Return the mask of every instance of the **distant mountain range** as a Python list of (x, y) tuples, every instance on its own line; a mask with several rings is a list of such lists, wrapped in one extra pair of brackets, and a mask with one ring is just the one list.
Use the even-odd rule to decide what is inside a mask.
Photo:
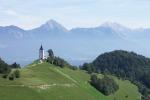
[(0, 27), (0, 34), (1, 38), (3, 38), (8, 39), (6, 38), (13, 39), (17, 39), (28, 38), (39, 37), (44, 36), (48, 38), (47, 36), (54, 36), (58, 35), (65, 36), (63, 35), (74, 36), (89, 36), (89, 35), (94, 37), (95, 35), (96, 37), (98, 36), (102, 38), (104, 37), (108, 37), (125, 38), (130, 37), (135, 38), (133, 37), (139, 38), (144, 37), (145, 39), (145, 35), (148, 36), (150, 36), (150, 29), (131, 29), (124, 26), (120, 24), (116, 23), (110, 23), (108, 22), (101, 25), (97, 27), (91, 28), (74, 28), (70, 30), (67, 29), (63, 26), (54, 20), (49, 20), (44, 24), (39, 27), (29, 30), (25, 30), (13, 25), (10, 26)]
[(80, 61), (80, 63), (84, 61), (94, 59), (98, 54), (106, 51), (110, 51), (116, 49), (122, 49), (134, 51), (138, 52), (150, 57), (150, 45), (148, 48), (148, 43), (150, 43), (150, 29), (131, 29), (117, 23), (105, 23), (97, 27), (89, 28), (76, 28), (69, 30), (57, 22), (53, 20), (49, 20), (49, 21), (39, 27), (29, 30), (25, 30), (13, 25), (4, 27), (0, 27), (0, 56), (10, 63), (14, 61), (18, 61), (20, 63), (32, 61), (34, 59), (38, 58), (38, 49), (41, 44), (43, 44), (46, 50), (50, 48), (53, 49), (55, 53), (76, 64)]

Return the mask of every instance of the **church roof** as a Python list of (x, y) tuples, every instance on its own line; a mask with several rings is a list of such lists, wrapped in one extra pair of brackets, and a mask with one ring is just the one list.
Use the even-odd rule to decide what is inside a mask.
[(43, 50), (43, 48), (41, 44), (40, 50)]

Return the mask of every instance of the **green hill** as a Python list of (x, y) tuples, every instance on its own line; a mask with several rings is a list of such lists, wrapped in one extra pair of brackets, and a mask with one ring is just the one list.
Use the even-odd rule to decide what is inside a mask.
[(130, 52), (122, 50), (116, 50), (111, 52), (110, 52), (99, 55), (92, 63), (85, 63), (82, 67), (82, 69), (86, 70), (91, 73), (92, 72), (112, 74), (123, 79), (127, 79), (138, 86), (139, 90), (142, 95), (142, 100), (150, 100), (150, 58), (145, 57), (141, 55), (137, 54), (133, 52)]
[(0, 78), (0, 100), (140, 100), (141, 95), (140, 94), (136, 86), (127, 81), (120, 80), (115, 77), (113, 77), (117, 83), (118, 83), (120, 88), (119, 89), (115, 94), (108, 96), (106, 96), (101, 93), (91, 86), (88, 82), (90, 79), (90, 75), (85, 72), (86, 71), (76, 70), (72, 70), (68, 68), (60, 68), (56, 66), (48, 64), (49, 63), (38, 63), (36, 62), (24, 68), (20, 69), (21, 77), (21, 78), (11, 81), (6, 79)]

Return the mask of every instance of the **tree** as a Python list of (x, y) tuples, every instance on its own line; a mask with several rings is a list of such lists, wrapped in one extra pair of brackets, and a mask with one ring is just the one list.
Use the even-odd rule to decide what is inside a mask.
[(49, 56), (47, 59), (47, 63), (48, 62), (51, 64), (53, 64), (62, 68), (65, 67), (67, 67), (71, 69), (75, 70), (78, 68), (75, 66), (70, 65), (67, 61), (66, 62), (63, 58), (57, 57), (55, 57), (53, 52), (52, 49), (50, 49), (47, 51)]
[(94, 73), (96, 69), (95, 69), (91, 63), (87, 64), (89, 63), (84, 63), (82, 67), (83, 70), (86, 70), (90, 75), (93, 71)]
[(54, 54), (52, 49), (50, 49), (46, 52), (48, 52), (49, 57), (54, 58)]
[(21, 68), (19, 63), (18, 65), (15, 61), (12, 65), (9, 66), (12, 68)]
[(109, 95), (115, 93), (119, 88), (118, 84), (111, 78), (110, 78), (106, 76), (105, 75), (102, 79), (98, 78), (97, 77), (96, 75), (92, 75), (91, 78), (91, 82), (90, 80), (91, 85), (101, 92), (105, 95)]
[[(127, 79), (134, 83), (138, 82), (141, 83), (139, 87), (138, 85), (140, 93), (144, 96), (143, 97), (142, 100), (146, 100), (144, 99), (143, 98), (148, 98), (150, 97), (146, 94), (150, 94), (150, 62), (150, 58), (145, 57), (141, 55), (137, 54), (133, 52), (131, 52), (120, 50), (116, 50), (111, 52), (105, 53), (103, 54), (98, 56), (92, 63), (87, 63), (82, 66), (83, 69), (86, 70), (91, 73), (93, 72), (97, 73), (99, 72), (103, 73), (116, 75), (118, 77), (123, 79)], [(92, 70), (95, 69), (97, 70)], [(144, 89), (143, 87), (144, 85)], [(90, 66), (91, 65), (93, 66)]]
[(52, 65), (54, 61), (54, 59), (55, 57), (52, 49), (50, 49), (46, 52), (48, 52), (48, 56), (47, 61), (51, 63)]
[(5, 80), (8, 76), (8, 74), (5, 74), (2, 76)]
[(68, 62), (63, 59), (59, 57), (55, 57), (54, 61), (54, 65), (59, 66), (63, 68), (64, 67), (71, 67), (71, 66)]
[(14, 74), (12, 74), (9, 76), (9, 80), (14, 80)]
[(97, 84), (97, 79), (98, 81), (97, 77), (98, 76), (94, 74), (92, 75), (91, 76), (91, 83), (92, 85)]
[(10, 73), (11, 69), (9, 65), (6, 63), (0, 58), (0, 73), (3, 74)]
[(15, 70), (14, 73), (15, 78), (20, 78), (20, 71), (19, 70)]

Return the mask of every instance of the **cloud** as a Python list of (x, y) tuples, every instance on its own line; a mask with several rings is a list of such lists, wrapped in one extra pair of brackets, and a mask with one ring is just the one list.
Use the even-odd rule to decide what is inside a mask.
[(11, 10), (4, 10), (3, 12), (8, 15), (14, 16), (18, 16), (18, 15), (15, 11)]
[(22, 28), (32, 28), (38, 26), (40, 21), (40, 18), (34, 16), (29, 14), (24, 14), (11, 9), (4, 9), (1, 11), (0, 12), (4, 13), (3, 14), (3, 16), (7, 16), (8, 21), (7, 19), (5, 23), (10, 23), (14, 25), (16, 25)]
[(83, 26), (87, 27), (96, 26), (103, 22), (108, 21), (116, 21), (122, 23), (126, 25), (141, 27), (141, 26), (146, 27), (150, 26), (149, 25), (149, 21), (150, 13), (149, 15), (148, 9), (150, 9), (150, 0), (54, 0), (56, 1), (50, 0), (20, 0), (0, 0), (0, 26), (2, 25), (6, 26), (11, 24), (16, 25), (22, 28), (29, 29), (36, 27), (40, 25), (44, 22), (50, 19), (54, 19), (61, 23), (69, 28), (70, 28), (78, 26)]

